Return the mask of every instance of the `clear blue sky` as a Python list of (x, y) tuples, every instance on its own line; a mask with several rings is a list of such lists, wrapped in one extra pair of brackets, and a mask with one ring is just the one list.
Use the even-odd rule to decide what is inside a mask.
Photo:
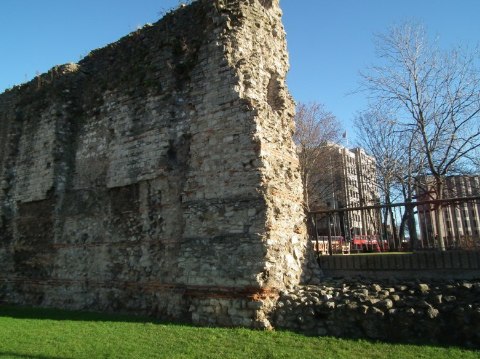
[[(414, 20), (425, 24), (430, 35), (438, 37), (442, 45), (446, 47), (461, 44), (473, 47), (480, 42), (480, 0), (281, 0), (290, 54), (291, 68), (288, 78), (288, 85), (296, 101), (316, 101), (324, 103), (348, 128), (356, 112), (363, 109), (366, 104), (363, 94), (347, 95), (358, 85), (358, 72), (375, 61), (372, 34), (383, 32), (391, 25), (408, 20)], [(0, 92), (11, 86), (31, 79), (37, 72), (44, 72), (55, 65), (77, 61), (91, 50), (115, 41), (145, 23), (157, 21), (164, 11), (179, 5), (179, 0), (0, 0)]]

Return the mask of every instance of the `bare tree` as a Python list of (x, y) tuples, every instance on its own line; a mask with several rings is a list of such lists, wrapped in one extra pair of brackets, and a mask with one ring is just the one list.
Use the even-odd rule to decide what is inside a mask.
[[(382, 64), (374, 67), (362, 74), (363, 89), (369, 92), (373, 100), (396, 111), (397, 117), (404, 130), (418, 134), (421, 155), (425, 160), (425, 173), (434, 179), (434, 196), (440, 200), (443, 196), (444, 177), (449, 174), (462, 172), (474, 153), (480, 146), (480, 72), (478, 68), (478, 61), (475, 54), (457, 49), (447, 52), (443, 52), (428, 42), (425, 31), (419, 26), (408, 24), (392, 28), (389, 33), (378, 37), (377, 50)], [(436, 208), (437, 233), (440, 249), (445, 250), (442, 227), (441, 205)]]
[(469, 155), (470, 159), (473, 164), (473, 166), (471, 170), (471, 174), (480, 174), (480, 148), (478, 148), (470, 154)]
[(337, 142), (341, 139), (342, 128), (337, 118), (330, 112), (326, 110), (324, 105), (316, 102), (307, 104), (303, 103), (298, 103), (295, 117), (296, 129), (294, 138), (299, 156), (301, 172), (304, 189), (304, 197), (305, 209), (308, 211), (315, 207), (321, 193), (325, 188), (325, 183), (318, 180), (320, 175), (328, 170), (329, 163), (322, 150), (323, 146), (330, 142)]
[[(399, 159), (403, 156), (402, 147), (398, 145), (398, 137), (395, 132), (396, 122), (377, 109), (373, 109), (358, 114), (354, 121), (355, 128), (358, 134), (357, 139), (358, 145), (363, 148), (371, 155), (375, 158), (378, 189), (383, 198), (383, 202), (387, 205), (393, 203), (394, 187), (397, 181), (401, 168)], [(386, 208), (383, 217), (383, 232), (387, 233), (388, 222), (391, 224), (394, 243), (397, 241), (397, 231), (395, 227), (394, 215), (391, 208)]]
[[(377, 183), (385, 204), (392, 204), (398, 196), (402, 196), (404, 202), (412, 202), (416, 176), (422, 168), (422, 157), (418, 157), (418, 137), (415, 132), (404, 132), (393, 114), (383, 108), (372, 108), (357, 115), (354, 122), (357, 134), (358, 145), (362, 147), (374, 157), (376, 162)], [(405, 225), (408, 228), (412, 245), (416, 245), (417, 237), (414, 212), (412, 207), (408, 207), (403, 214), (399, 230), (397, 231), (393, 212), (391, 208), (386, 208), (383, 218), (383, 226), (386, 233), (387, 223), (391, 222), (394, 244), (404, 237)], [(397, 239), (397, 232), (401, 235)]]

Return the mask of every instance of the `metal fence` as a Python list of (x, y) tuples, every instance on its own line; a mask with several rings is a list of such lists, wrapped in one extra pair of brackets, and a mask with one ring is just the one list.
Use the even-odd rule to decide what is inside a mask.
[(480, 250), (480, 196), (388, 204), (315, 211), (310, 212), (311, 226), (310, 230), (316, 251), (320, 254), (346, 254), (362, 252), (372, 252), (426, 250), (449, 250), (453, 249), (474, 250)]

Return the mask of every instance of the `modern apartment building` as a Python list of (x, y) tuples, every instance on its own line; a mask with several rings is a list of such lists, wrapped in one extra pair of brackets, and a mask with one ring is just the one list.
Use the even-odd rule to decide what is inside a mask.
[[(424, 245), (433, 245), (435, 239), (439, 233), (438, 228), (442, 226), (445, 241), (447, 245), (453, 246), (460, 245), (465, 246), (464, 242), (469, 240), (478, 241), (480, 238), (480, 201), (474, 200), (448, 205), (442, 205), (442, 215), (438, 224), (434, 205), (425, 205), (419, 206), (419, 220), (421, 240)], [(464, 175), (462, 176), (449, 176), (445, 178), (443, 193), (443, 199), (480, 196), (480, 175), (470, 176)], [(417, 180), (416, 193), (418, 201), (436, 199), (434, 188), (434, 181), (432, 177), (422, 177)]]
[[(322, 148), (321, 154), (323, 171), (319, 172), (317, 179), (320, 183), (318, 196), (319, 208), (332, 209), (362, 207), (377, 204), (379, 200), (376, 178), (375, 160), (360, 148), (349, 149), (337, 144), (328, 144)], [(332, 235), (342, 235), (348, 237), (355, 235), (367, 235), (379, 233), (379, 216), (373, 211), (347, 211), (343, 216), (333, 216), (330, 225), (330, 231)], [(323, 219), (317, 223), (319, 234), (326, 235), (328, 231), (328, 220)]]

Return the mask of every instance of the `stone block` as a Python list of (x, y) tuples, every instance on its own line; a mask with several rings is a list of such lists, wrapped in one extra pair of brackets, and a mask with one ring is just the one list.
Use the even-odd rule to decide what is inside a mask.
[(428, 256), (428, 254), (424, 252), (419, 252), (421, 253), (417, 253), (418, 264), (418, 268), (422, 270), (427, 269), (428, 269), (427, 254)]
[(434, 265), (434, 269), (445, 269), (444, 258), (440, 252), (434, 252), (430, 254), (433, 256)]
[(429, 252), (424, 254), (426, 255), (426, 265), (428, 269), (434, 269), (436, 268), (435, 253)]
[(382, 270), (389, 270), (396, 269), (391, 266), (390, 256), (389, 256), (383, 255), (385, 256), (381, 256), (381, 266)]
[(403, 256), (403, 269), (405, 270), (409, 270), (414, 269), (413, 265), (412, 264), (412, 257), (415, 255), (407, 254)]
[(462, 263), (462, 259), (463, 259), (459, 251), (451, 251), (450, 253), (452, 261), (452, 265), (453, 269), (459, 269), (464, 268), (464, 263)]
[(450, 269), (454, 268), (452, 259), (451, 252), (442, 252), (441, 255), (442, 253), (443, 262), (446, 269)]
[(480, 269), (480, 251), (472, 251), (470, 252), (469, 253), (469, 258), (470, 264), (472, 269)]

